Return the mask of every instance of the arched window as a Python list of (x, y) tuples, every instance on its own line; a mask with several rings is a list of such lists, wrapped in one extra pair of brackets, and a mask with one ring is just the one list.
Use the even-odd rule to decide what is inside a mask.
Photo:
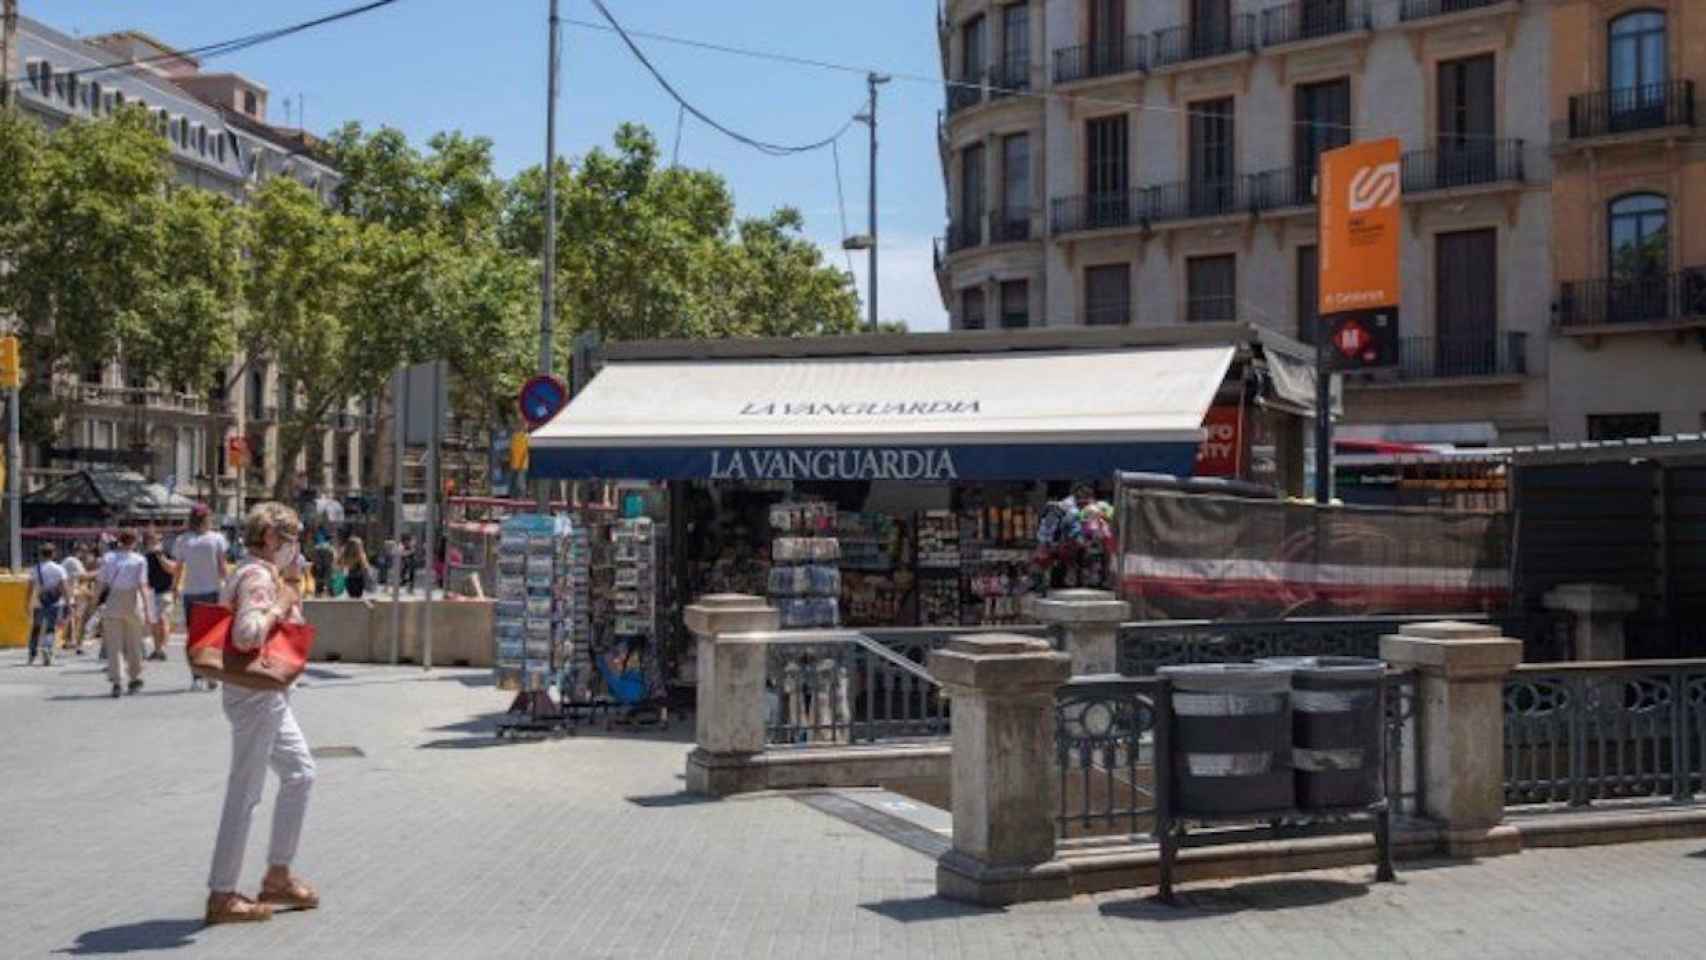
[(1613, 322), (1641, 322), (1662, 320), (1669, 316), (1669, 287), (1667, 276), (1669, 270), (1668, 199), (1661, 194), (1644, 193), (1622, 196), (1609, 205), (1608, 319)]
[(1662, 84), (1667, 78), (1666, 19), (1663, 12), (1644, 10), (1624, 14), (1611, 21), (1608, 32), (1608, 86), (1614, 90), (1626, 90)]

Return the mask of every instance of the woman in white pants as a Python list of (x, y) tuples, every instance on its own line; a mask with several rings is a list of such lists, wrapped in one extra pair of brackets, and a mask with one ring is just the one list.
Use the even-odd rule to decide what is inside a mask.
[[(212, 862), (206, 917), (208, 924), (270, 920), (275, 906), (310, 910), (319, 904), (317, 892), (290, 872), (316, 771), (309, 748), (291, 710), (287, 691), (252, 690), (228, 683), (224, 685), (223, 707), (233, 732), (232, 764)], [(290, 565), (298, 554), (301, 525), (296, 512), (272, 501), (258, 505), (248, 515), (244, 539), (250, 554), (226, 582), (220, 600), (233, 611), (231, 643), (244, 650), (261, 646), (277, 623), (303, 623), (299, 594), (279, 580), (279, 569)], [(252, 900), (236, 892), (253, 811), (260, 800), (269, 765), (280, 778), (268, 856), (269, 865), (257, 898)]]

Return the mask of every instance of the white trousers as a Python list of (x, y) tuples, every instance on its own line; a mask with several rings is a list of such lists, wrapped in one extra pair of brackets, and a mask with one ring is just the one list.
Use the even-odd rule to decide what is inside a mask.
[(253, 813), (261, 798), (269, 765), (281, 780), (275, 805), (268, 858), (269, 865), (289, 865), (296, 855), (309, 797), (315, 777), (315, 766), (305, 739), (293, 715), (286, 692), (250, 690), (225, 683), (223, 690), (223, 708), (232, 727), (232, 762), (212, 862), (208, 886), (215, 893), (234, 892), (239, 879)]

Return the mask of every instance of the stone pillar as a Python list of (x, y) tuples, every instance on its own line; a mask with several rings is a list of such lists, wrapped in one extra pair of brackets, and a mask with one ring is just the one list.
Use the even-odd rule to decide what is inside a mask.
[(1415, 725), (1422, 748), (1420, 777), (1422, 814), (1446, 826), (1446, 853), (1462, 857), (1492, 856), (1518, 852), (1521, 840), (1514, 828), (1502, 826), (1504, 809), (1504, 681), (1522, 658), (1522, 642), (1503, 637), (1496, 626), (1453, 622), (1406, 624), (1400, 634), (1381, 638), (1381, 658), (1399, 669), (1414, 669), (1418, 675)]
[(687, 790), (720, 797), (756, 788), (749, 783), (757, 773), (747, 762), (764, 748), (764, 688), (767, 645), (760, 639), (747, 638), (740, 635), (776, 631), (780, 622), (779, 612), (758, 597), (736, 594), (705, 595), (684, 611), (686, 626), (695, 635), (697, 652), (696, 719), (696, 749), (689, 754), (686, 766)]
[(1070, 677), (1070, 657), (1053, 651), (1045, 640), (1004, 634), (988, 634), (957, 638), (928, 657), (928, 668), (952, 701), (952, 789), (953, 849), (937, 865), (937, 894), (952, 900), (989, 905), (1070, 897), (1070, 878), (1065, 866), (1054, 859), (1059, 784), (1054, 757), (1054, 705), (1057, 688)]
[(1572, 616), (1571, 636), (1572, 658), (1578, 661), (1618, 661), (1626, 659), (1625, 618), (1639, 609), (1639, 597), (1614, 585), (1594, 583), (1573, 583), (1558, 586), (1544, 595), (1543, 603), (1547, 610), (1567, 613)]
[(1073, 676), (1083, 676), (1118, 673), (1117, 646), (1118, 625), (1131, 617), (1130, 604), (1117, 598), (1113, 592), (1088, 589), (1053, 590), (1045, 597), (1026, 597), (1027, 612), (1040, 623), (1059, 626), (1062, 636), (1062, 650), (1070, 656)]

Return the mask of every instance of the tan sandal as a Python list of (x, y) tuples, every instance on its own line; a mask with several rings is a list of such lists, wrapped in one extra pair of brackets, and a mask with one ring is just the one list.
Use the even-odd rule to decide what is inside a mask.
[(215, 894), (209, 896), (204, 921), (208, 925), (262, 922), (271, 920), (274, 912), (271, 906), (251, 900), (243, 895), (233, 893), (225, 895)]
[(303, 910), (311, 910), (317, 908), (319, 904), (318, 894), (312, 887), (292, 876), (286, 884), (272, 885), (263, 883), (258, 899), (261, 905), (266, 905)]

